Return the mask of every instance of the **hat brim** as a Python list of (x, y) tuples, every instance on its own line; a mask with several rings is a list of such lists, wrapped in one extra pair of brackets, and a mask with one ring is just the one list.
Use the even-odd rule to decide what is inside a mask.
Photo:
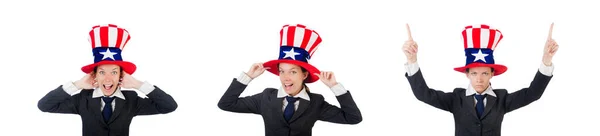
[(497, 76), (502, 74), (507, 71), (507, 67), (503, 65), (498, 64), (494, 64), (476, 63), (472, 63), (462, 67), (460, 67), (454, 68), (454, 70), (462, 73), (466, 73), (466, 69), (470, 68), (479, 67), (490, 67), (494, 69), (494, 76)]
[(107, 64), (115, 64), (121, 67), (121, 69), (125, 72), (129, 74), (133, 74), (136, 70), (136, 65), (130, 62), (124, 61), (101, 61), (96, 63), (87, 65), (82, 67), (81, 69), (85, 74), (92, 72), (97, 66)]
[(320, 74), (320, 70), (319, 70), (315, 67), (307, 63), (301, 61), (293, 60), (287, 60), (283, 59), (285, 60), (273, 60), (263, 63), (263, 67), (268, 69), (266, 70), (268, 71), (278, 76), (279, 76), (278, 64), (281, 63), (288, 63), (298, 65), (303, 68), (306, 69), (309, 74), (306, 80), (305, 79), (305, 83), (312, 83), (319, 80), (319, 77), (315, 75), (315, 73)]

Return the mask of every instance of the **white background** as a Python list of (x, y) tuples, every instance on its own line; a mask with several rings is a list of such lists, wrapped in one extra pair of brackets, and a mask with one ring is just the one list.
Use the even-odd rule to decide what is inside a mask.
[[(155, 84), (174, 97), (180, 107), (175, 112), (163, 115), (134, 117), (129, 134), (136, 136), (183, 135), (264, 135), (263, 121), (259, 115), (233, 113), (220, 110), (216, 104), (232, 80), (256, 62), (264, 62), (278, 57), (279, 31), (282, 25), (300, 23), (317, 31), (324, 40), (310, 62), (320, 69), (335, 72), (338, 81), (350, 90), (363, 115), (363, 121), (357, 125), (345, 125), (322, 122), (317, 122), (313, 129), (313, 135), (454, 135), (454, 122), (451, 114), (418, 101), (412, 93), (404, 74), (405, 57), (401, 50), (402, 43), (407, 39), (404, 23), (410, 23), (414, 39), (420, 46), (418, 60), (427, 82), (431, 88), (449, 91), (456, 87), (467, 87), (467, 77), (451, 69), (465, 64), (461, 32), (465, 25), (485, 23), (502, 31), (504, 35), (495, 52), (496, 63), (508, 66), (508, 72), (492, 79), (493, 88), (505, 88), (512, 92), (528, 86), (541, 62), (543, 47), (550, 23), (555, 22), (554, 37), (560, 46), (554, 60), (555, 67), (554, 76), (540, 100), (506, 115), (502, 127), (502, 135), (584, 135), (597, 134), (600, 113), (597, 108), (598, 82), (597, 56), (599, 32), (598, 9), (594, 4), (574, 1), (545, 1), (533, 2), (516, 0), (499, 2), (477, 1), (377, 1), (371, 0), (358, 2), (342, 1), (232, 1), (228, 0), (187, 2), (170, 0), (163, 2), (137, 1), (24, 1), (0, 2), (0, 83), (2, 87), (0, 135), (81, 135), (81, 121), (78, 115), (43, 113), (36, 106), (39, 99), (59, 85), (82, 77), (81, 67), (94, 61), (87, 35), (93, 25), (112, 23), (127, 29), (132, 36), (123, 53), (124, 60), (133, 62), (139, 67), (134, 77)], [(279, 87), (278, 77), (266, 72), (251, 83), (242, 96), (259, 93), (266, 87)], [(339, 105), (333, 94), (322, 82), (309, 84), (314, 93), (323, 94), (328, 102)]]

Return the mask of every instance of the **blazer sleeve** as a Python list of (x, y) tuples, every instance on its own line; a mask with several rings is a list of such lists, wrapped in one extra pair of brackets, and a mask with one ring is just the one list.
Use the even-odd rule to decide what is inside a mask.
[(154, 85), (155, 89), (152, 92), (147, 95), (148, 98), (144, 98), (136, 97), (138, 102), (138, 110), (137, 115), (147, 115), (160, 114), (164, 114), (172, 112), (176, 110), (178, 106), (176, 102), (172, 97), (172, 96), (166, 93), (158, 87)]
[(227, 89), (225, 93), (221, 98), (218, 103), (218, 107), (223, 110), (232, 112), (245, 113), (252, 113), (259, 114), (261, 113), (260, 109), (261, 103), (261, 97), (264, 92), (252, 95), (253, 96), (239, 97), (244, 90), (248, 86), (243, 84), (234, 78), (228, 89)]
[(506, 98), (505, 105), (506, 112), (509, 112), (527, 105), (541, 98), (542, 95), (545, 89), (549, 83), (552, 77), (553, 76), (547, 76), (538, 71), (535, 76), (533, 80), (530, 84), (528, 88), (524, 88), (512, 93), (508, 94), (507, 94)]
[(80, 93), (72, 96), (63, 90), (62, 85), (57, 88), (53, 90), (46, 94), (43, 98), (38, 101), (38, 107), (41, 111), (45, 112), (56, 113), (60, 113), (79, 114), (78, 106), (82, 94)]
[(447, 111), (452, 112), (453, 107), (452, 107), (454, 100), (454, 93), (448, 93), (430, 88), (427, 85), (423, 77), (421, 70), (418, 70), (414, 75), (410, 76), (406, 73), (405, 72), (405, 76), (408, 80), (414, 95), (419, 100), (430, 105), (443, 110)]
[(336, 97), (338, 101), (340, 104), (341, 108), (339, 108), (324, 101), (322, 106), (321, 109), (322, 113), (320, 115), (319, 120), (335, 123), (346, 124), (357, 124), (361, 122), (362, 120), (362, 116), (360, 111), (353, 99), (349, 91), (348, 92), (342, 95)]

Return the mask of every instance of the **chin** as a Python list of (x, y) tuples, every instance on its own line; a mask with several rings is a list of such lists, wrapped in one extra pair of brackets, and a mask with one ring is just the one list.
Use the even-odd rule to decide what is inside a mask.
[(109, 91), (102, 89), (104, 95), (108, 96), (113, 94), (114, 93), (116, 89), (111, 89), (111, 91)]
[(285, 90), (286, 93), (290, 95), (294, 93), (291, 91)]

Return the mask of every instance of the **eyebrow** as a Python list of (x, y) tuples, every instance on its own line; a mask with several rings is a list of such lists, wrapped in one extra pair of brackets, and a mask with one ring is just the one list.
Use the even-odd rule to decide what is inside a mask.
[[(288, 70), (294, 70), (298, 68), (292, 68)], [(280, 68), (279, 71), (280, 71), (284, 70)]]
[[(102, 68), (97, 68), (100, 70), (105, 70)], [(117, 70), (119, 68), (113, 68), (113, 70)]]

